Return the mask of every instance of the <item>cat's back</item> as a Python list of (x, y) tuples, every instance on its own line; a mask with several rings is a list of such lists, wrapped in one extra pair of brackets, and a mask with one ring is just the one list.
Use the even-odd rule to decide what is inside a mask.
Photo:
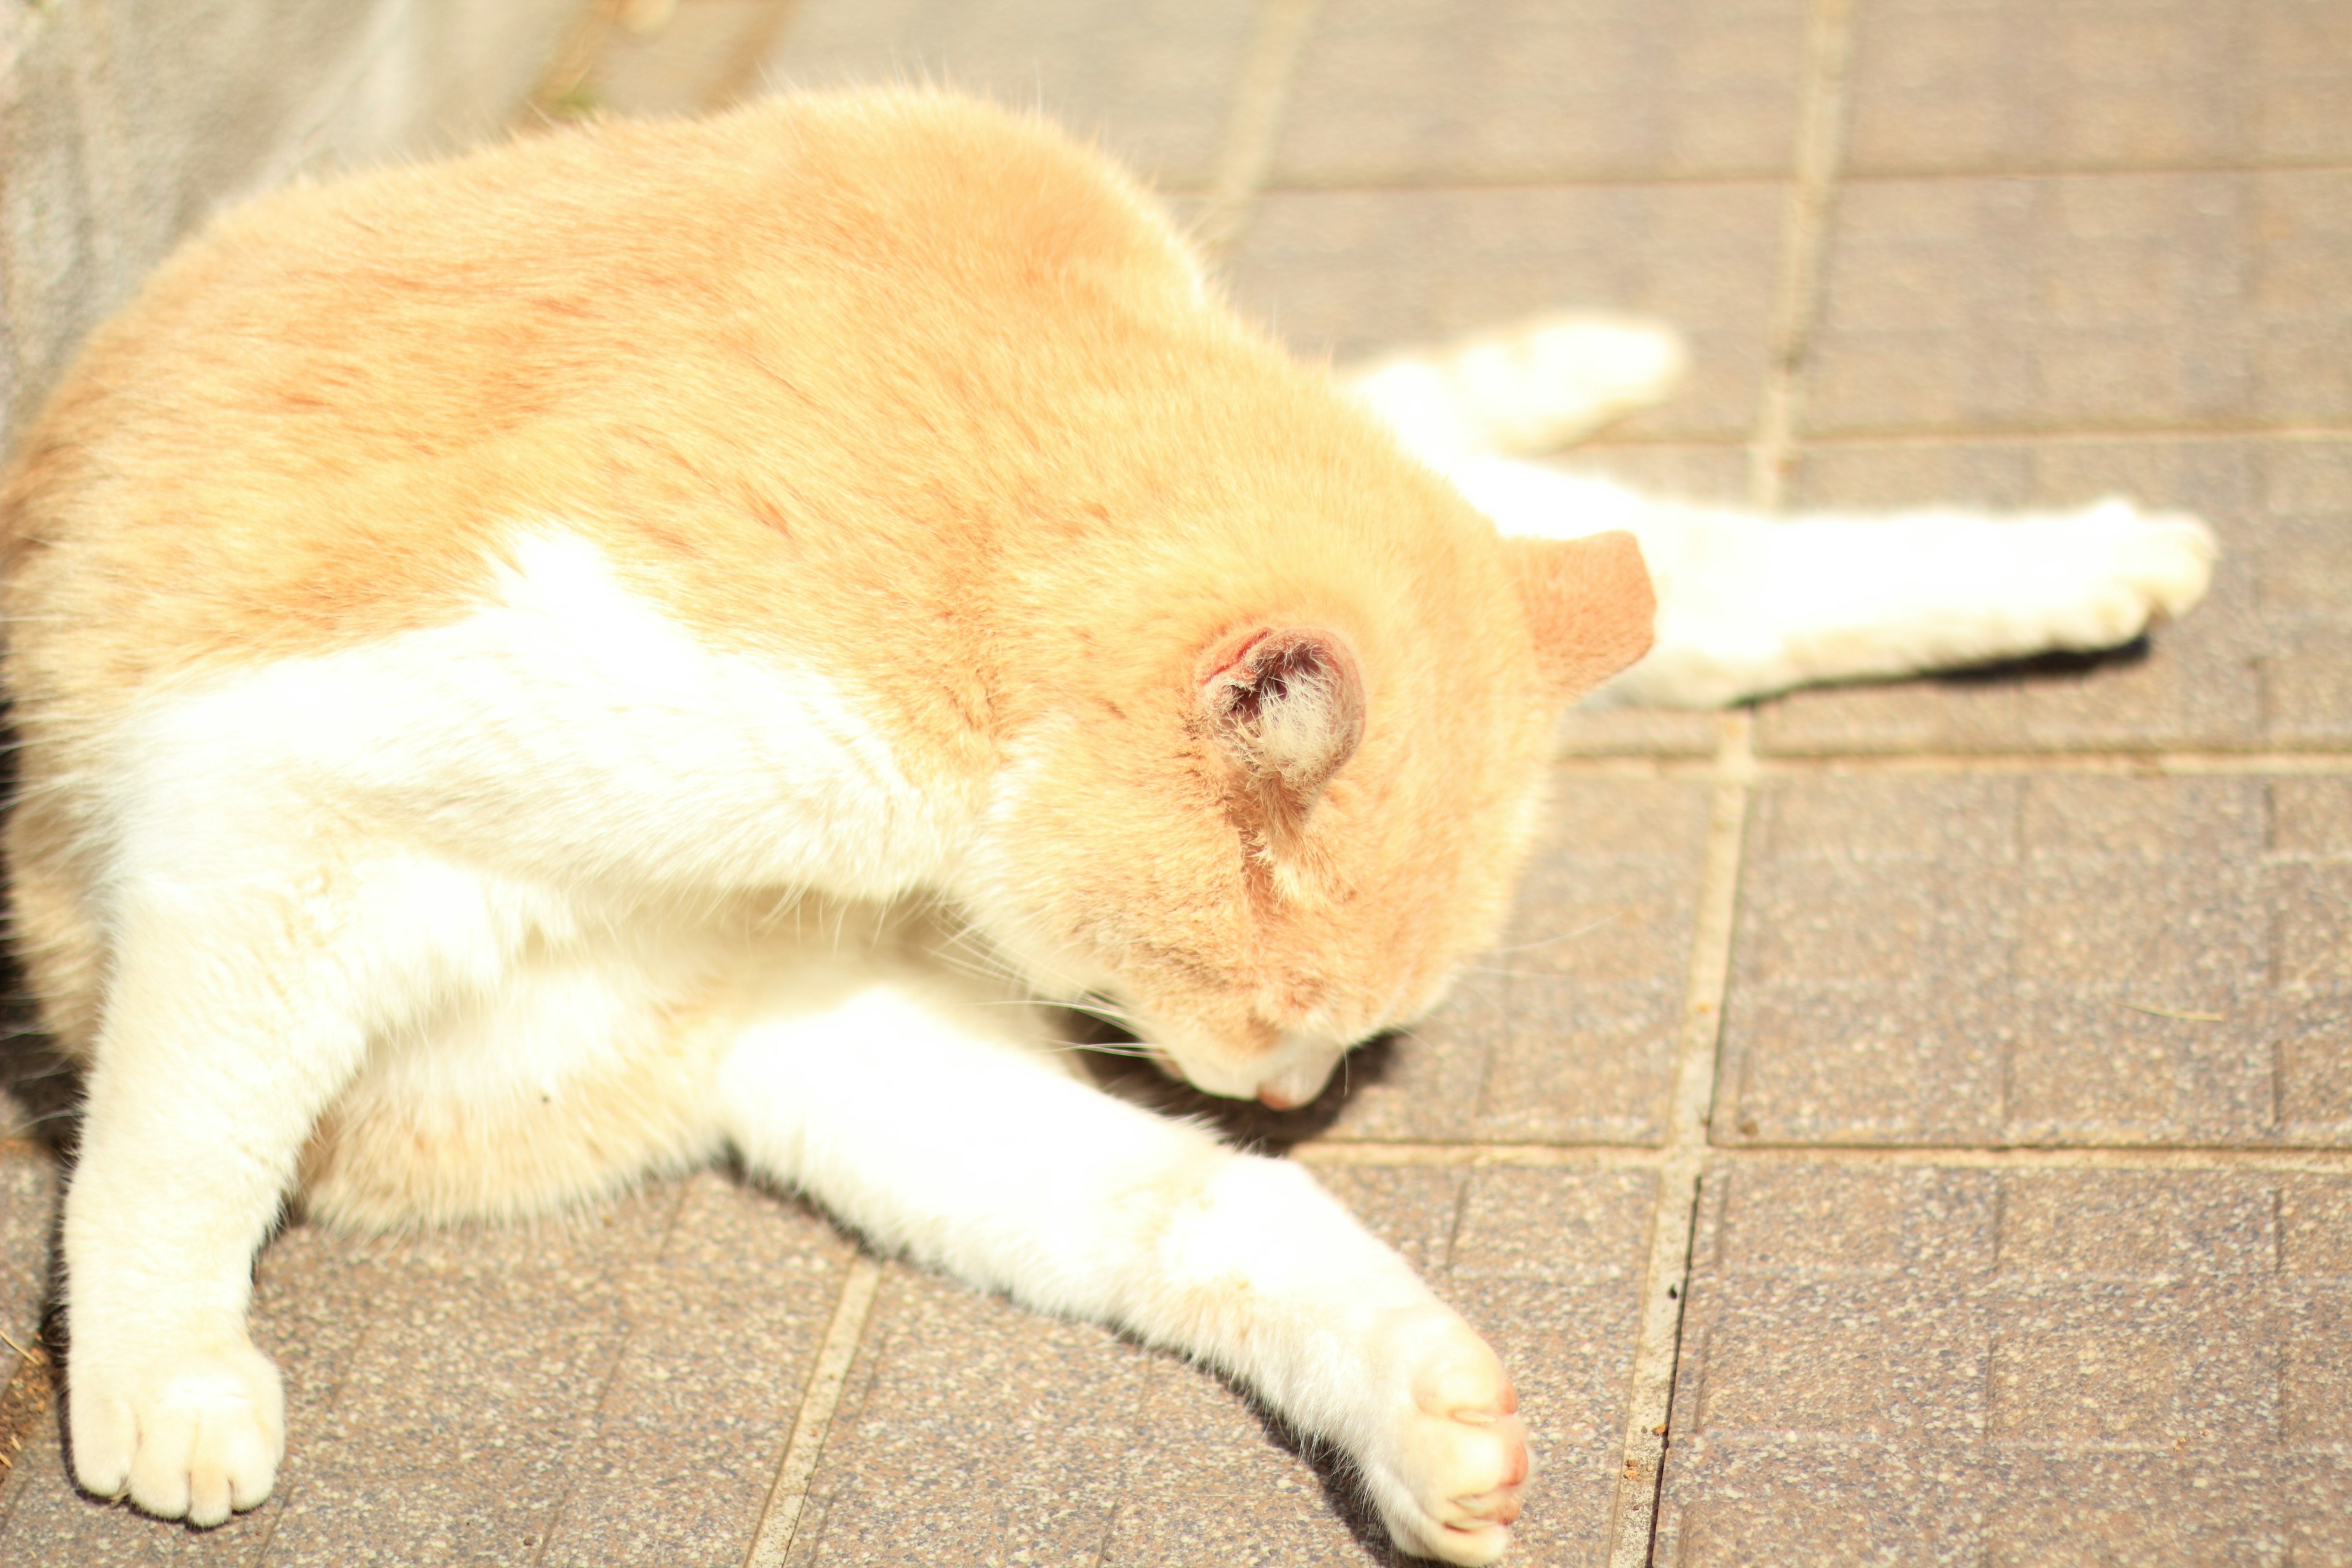
[(1198, 278), (1161, 217), (1107, 165), (1041, 126), (950, 97), (871, 93), (773, 100), (713, 121), (608, 124), (516, 143), (457, 162), (283, 193), (230, 213), (164, 266), (131, 307), (99, 331), (24, 446), (5, 493), (14, 679), (20, 700), (136, 689), (162, 673), (337, 647), (435, 622), (478, 596), (518, 526), (560, 523), (721, 637), (788, 624), (808, 639), (866, 640), (885, 627), (820, 624), (860, 608), (842, 574), (896, 580), (904, 605), (970, 597), (990, 514), (1060, 458), (1004, 424), (1099, 375), (1103, 334), (1197, 331)]

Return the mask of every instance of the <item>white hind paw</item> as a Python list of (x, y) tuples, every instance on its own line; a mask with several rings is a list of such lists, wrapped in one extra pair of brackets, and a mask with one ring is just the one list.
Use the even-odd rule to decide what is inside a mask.
[(1448, 1314), (1446, 1322), (1415, 1331), (1405, 1399), (1392, 1414), (1383, 1452), (1365, 1456), (1367, 1483), (1396, 1542), (1410, 1552), (1464, 1565), (1491, 1563), (1507, 1551), (1530, 1465), (1524, 1426), (1517, 1415), (1517, 1396), (1496, 1355), (1475, 1333)]
[(1555, 449), (1633, 410), (1659, 403), (1680, 379), (1688, 358), (1680, 336), (1662, 323), (1601, 316), (1546, 316), (1432, 353), (1397, 355), (1350, 375), (1351, 390), (1387, 421), (1407, 446), (1429, 457), (1541, 453)]
[(253, 1508), (268, 1498), (283, 1449), (283, 1397), (278, 1372), (248, 1343), (158, 1356), (125, 1376), (68, 1363), (68, 1410), (76, 1478), (86, 1490), (101, 1497), (126, 1497), (143, 1512), (204, 1526), (220, 1524), (234, 1511)]
[(2200, 600), (2209, 586), (2220, 549), (2211, 532), (2200, 521), (2180, 514), (2144, 514), (2124, 500), (2110, 499), (2069, 520), (2063, 567), (2072, 582), (2056, 605), (2051, 632), (2056, 646), (2091, 649), (2120, 645), (2138, 636), (2153, 620), (2182, 616)]

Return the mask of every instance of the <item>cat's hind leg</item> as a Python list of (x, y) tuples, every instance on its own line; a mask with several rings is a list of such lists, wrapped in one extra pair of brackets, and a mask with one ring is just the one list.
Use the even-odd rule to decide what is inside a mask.
[(2219, 549), (2204, 523), (2181, 514), (2147, 512), (2115, 498), (2076, 510), (1991, 514), (1946, 507), (1892, 512), (1773, 516), (1656, 500), (1610, 481), (1503, 458), (1466, 458), (1446, 466), (1457, 486), (1507, 534), (1561, 537), (1626, 528), (1638, 537), (1658, 598), (1655, 640), (1650, 654), (1596, 694), (1596, 701), (1672, 707), (1716, 707), (1810, 683), (1894, 677), (2062, 650), (2098, 650), (2131, 642), (2156, 619), (2183, 615), (2204, 595)]
[(1662, 323), (1617, 316), (1559, 313), (1470, 338), (1437, 351), (1400, 353), (1342, 374), (1343, 384), (1386, 423), (1406, 447), (1433, 462), (1475, 454), (1530, 454), (1553, 450), (1637, 409), (1664, 401), (1687, 367), (1687, 353), (1678, 334)]
[(751, 1168), (803, 1189), (883, 1246), (1041, 1310), (1117, 1325), (1239, 1376), (1298, 1428), (1339, 1444), (1353, 1459), (1393, 1535), (1408, 1551), (1467, 1564), (1490, 1562), (1504, 1551), (1528, 1463), (1513, 1388), (1486, 1344), (1297, 1165), (1234, 1152), (1197, 1127), (1163, 1119), (1094, 1091), (1020, 1043), (1022, 1009), (978, 1004), (919, 973), (847, 973), (839, 963), (772, 977), (767, 998), (747, 1019), (719, 1073), (719, 1111)]

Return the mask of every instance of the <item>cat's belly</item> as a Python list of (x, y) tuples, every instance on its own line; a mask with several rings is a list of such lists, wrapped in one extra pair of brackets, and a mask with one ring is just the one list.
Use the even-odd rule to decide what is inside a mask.
[[(372, 1231), (459, 1220), (519, 1218), (609, 1195), (649, 1173), (702, 1163), (721, 1150), (720, 1065), (750, 1027), (832, 1014), (849, 997), (876, 987), (918, 990), (930, 1001), (970, 1008), (974, 1035), (1023, 1045), (1043, 1032), (1011, 984), (992, 977), (933, 910), (820, 900), (749, 898), (687, 913), (663, 907), (573, 909), (562, 939), (533, 938), (510, 959), (498, 984), (446, 1002), (374, 1044), (362, 1070), (319, 1121), (299, 1167), (302, 1204), (314, 1218)], [(841, 1036), (829, 1048), (856, 1051), (863, 1041)]]
[(712, 1105), (712, 1075), (734, 1027), (730, 1002), (760, 944), (699, 931), (637, 932), (554, 949), (527, 948), (492, 994), (452, 1001), (410, 1028), (376, 1041), (362, 1071), (320, 1121), (301, 1160), (301, 1190), (306, 1209), (327, 1222), (373, 1230), (459, 1219), (518, 1217), (610, 1194), (647, 1173), (706, 1160), (719, 1144)]

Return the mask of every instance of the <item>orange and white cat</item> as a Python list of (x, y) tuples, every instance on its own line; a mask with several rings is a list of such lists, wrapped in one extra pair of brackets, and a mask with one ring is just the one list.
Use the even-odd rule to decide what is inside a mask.
[[(1038, 125), (944, 96), (873, 93), (775, 100), (703, 124), (612, 124), (265, 199), (222, 218), (93, 340), (19, 454), (5, 495), (7, 684), (22, 741), (22, 793), (7, 837), (17, 942), (51, 1031), (87, 1068), (86, 1117), (63, 1227), (72, 1460), (89, 1490), (206, 1524), (267, 1496), (285, 1442), (278, 1375), (245, 1333), (251, 1258), (289, 1196), (324, 1222), (369, 1227), (545, 1211), (731, 1150), (894, 1249), (1043, 1309), (1114, 1323), (1239, 1375), (1292, 1423), (1342, 1446), (1403, 1547), (1465, 1563), (1502, 1552), (1528, 1462), (1510, 1381), (1484, 1342), (1301, 1171), (1100, 1094), (1069, 1073), (1031, 998), (1090, 996), (1119, 1010), (1171, 1070), (1213, 1094), (1305, 1101), (1350, 1045), (1419, 1016), (1498, 927), (1535, 819), (1553, 716), (1651, 646), (1653, 591), (1623, 521), (1653, 535), (1693, 604), (1709, 593), (1685, 545), (1776, 523), (1669, 508), (1486, 457), (1477, 354), (1340, 385), (1234, 320), (1156, 206), (1097, 158)], [(2123, 540), (2090, 571), (2091, 631), (2011, 615), (2005, 645), (1935, 643), (1932, 658), (2127, 637), (2203, 586), (2202, 531), (2116, 511), (2088, 524)], [(1701, 700), (1845, 670), (1702, 650), (1645, 695)], [(1520, 396), (1570, 418), (1589, 329), (1530, 337)], [(950, 943), (981, 943), (1008, 979), (941, 959)], [(1533, 535), (1500, 537), (1465, 490)]]

